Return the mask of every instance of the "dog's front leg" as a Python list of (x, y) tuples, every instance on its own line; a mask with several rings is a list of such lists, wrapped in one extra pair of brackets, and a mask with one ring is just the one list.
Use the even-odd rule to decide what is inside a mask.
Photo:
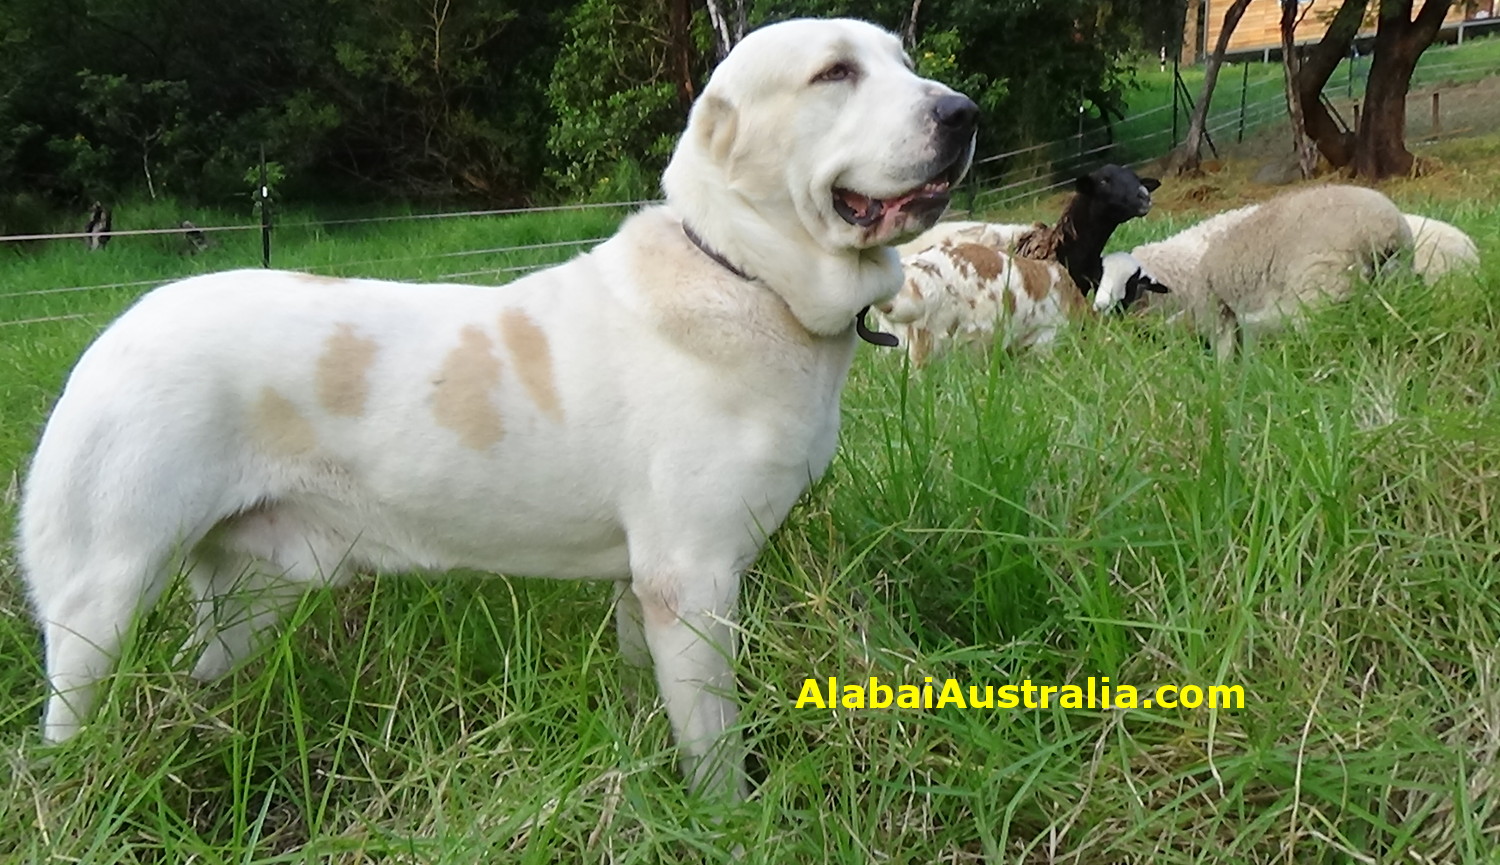
[(736, 642), (736, 621), (739, 574), (733, 568), (689, 569), (658, 564), (637, 570), (630, 588), (640, 604), (646, 638), (664, 701), (682, 757), (682, 769), (693, 789), (704, 794), (743, 798), (747, 794), (743, 748), (738, 728), (732, 665)]

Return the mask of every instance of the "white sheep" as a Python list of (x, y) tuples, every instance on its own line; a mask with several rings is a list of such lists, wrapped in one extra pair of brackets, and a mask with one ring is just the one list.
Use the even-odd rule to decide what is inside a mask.
[(1306, 309), (1348, 298), (1355, 275), (1372, 276), (1383, 262), (1412, 245), (1412, 231), (1396, 206), (1380, 192), (1356, 186), (1319, 186), (1293, 190), (1261, 204), (1222, 214), (1162, 242), (1137, 247), (1131, 252), (1151, 274), (1172, 289), (1163, 299), (1149, 301), (1144, 308), (1185, 313), (1201, 333), (1211, 337), (1221, 357), (1230, 354), (1243, 334), (1269, 331), (1299, 320)]
[[(1250, 205), (1210, 217), (1163, 240), (1137, 246), (1129, 253), (1152, 277), (1170, 288), (1170, 292), (1158, 297), (1146, 297), (1134, 310), (1138, 312), (1152, 312), (1167, 315), (1172, 320), (1177, 320), (1202, 307), (1217, 305), (1210, 302), (1206, 281), (1200, 269), (1202, 259), (1218, 238), (1232, 230), (1260, 206)], [(1121, 271), (1117, 270), (1110, 283), (1101, 285), (1100, 292), (1106, 294), (1123, 293), (1126, 287), (1120, 280)]]
[(1445, 274), (1453, 271), (1478, 268), (1480, 261), (1477, 246), (1470, 236), (1455, 226), (1439, 220), (1412, 214), (1403, 214), (1412, 234), (1414, 243), (1413, 269), (1430, 284)]

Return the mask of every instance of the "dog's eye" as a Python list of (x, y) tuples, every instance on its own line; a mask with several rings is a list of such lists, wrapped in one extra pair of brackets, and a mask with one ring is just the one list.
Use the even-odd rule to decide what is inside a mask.
[(850, 81), (856, 78), (858, 73), (856, 68), (851, 64), (843, 61), (839, 61), (831, 65), (819, 73), (812, 79), (813, 83)]

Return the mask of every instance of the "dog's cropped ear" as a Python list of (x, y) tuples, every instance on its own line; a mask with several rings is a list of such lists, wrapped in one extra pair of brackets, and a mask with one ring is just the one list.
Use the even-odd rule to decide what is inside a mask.
[(723, 164), (728, 161), (738, 130), (738, 112), (731, 103), (719, 96), (709, 95), (703, 97), (693, 109), (692, 131), (699, 139), (700, 144), (716, 164)]
[(1154, 191), (1160, 187), (1161, 181), (1156, 178), (1147, 177), (1141, 178), (1141, 182), (1145, 189), (1149, 191)]

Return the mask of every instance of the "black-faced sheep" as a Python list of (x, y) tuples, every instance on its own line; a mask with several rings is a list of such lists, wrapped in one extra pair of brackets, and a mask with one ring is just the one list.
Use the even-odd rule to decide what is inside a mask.
[(1057, 261), (1066, 269), (1074, 284), (1088, 297), (1097, 289), (1103, 274), (1102, 265), (1103, 250), (1117, 227), (1128, 220), (1147, 215), (1152, 205), (1151, 192), (1161, 185), (1156, 178), (1142, 178), (1129, 168), (1113, 165), (1107, 165), (1075, 180), (1075, 194), (1069, 199), (1056, 225), (1036, 227), (1017, 240), (1016, 253), (1026, 258)]

